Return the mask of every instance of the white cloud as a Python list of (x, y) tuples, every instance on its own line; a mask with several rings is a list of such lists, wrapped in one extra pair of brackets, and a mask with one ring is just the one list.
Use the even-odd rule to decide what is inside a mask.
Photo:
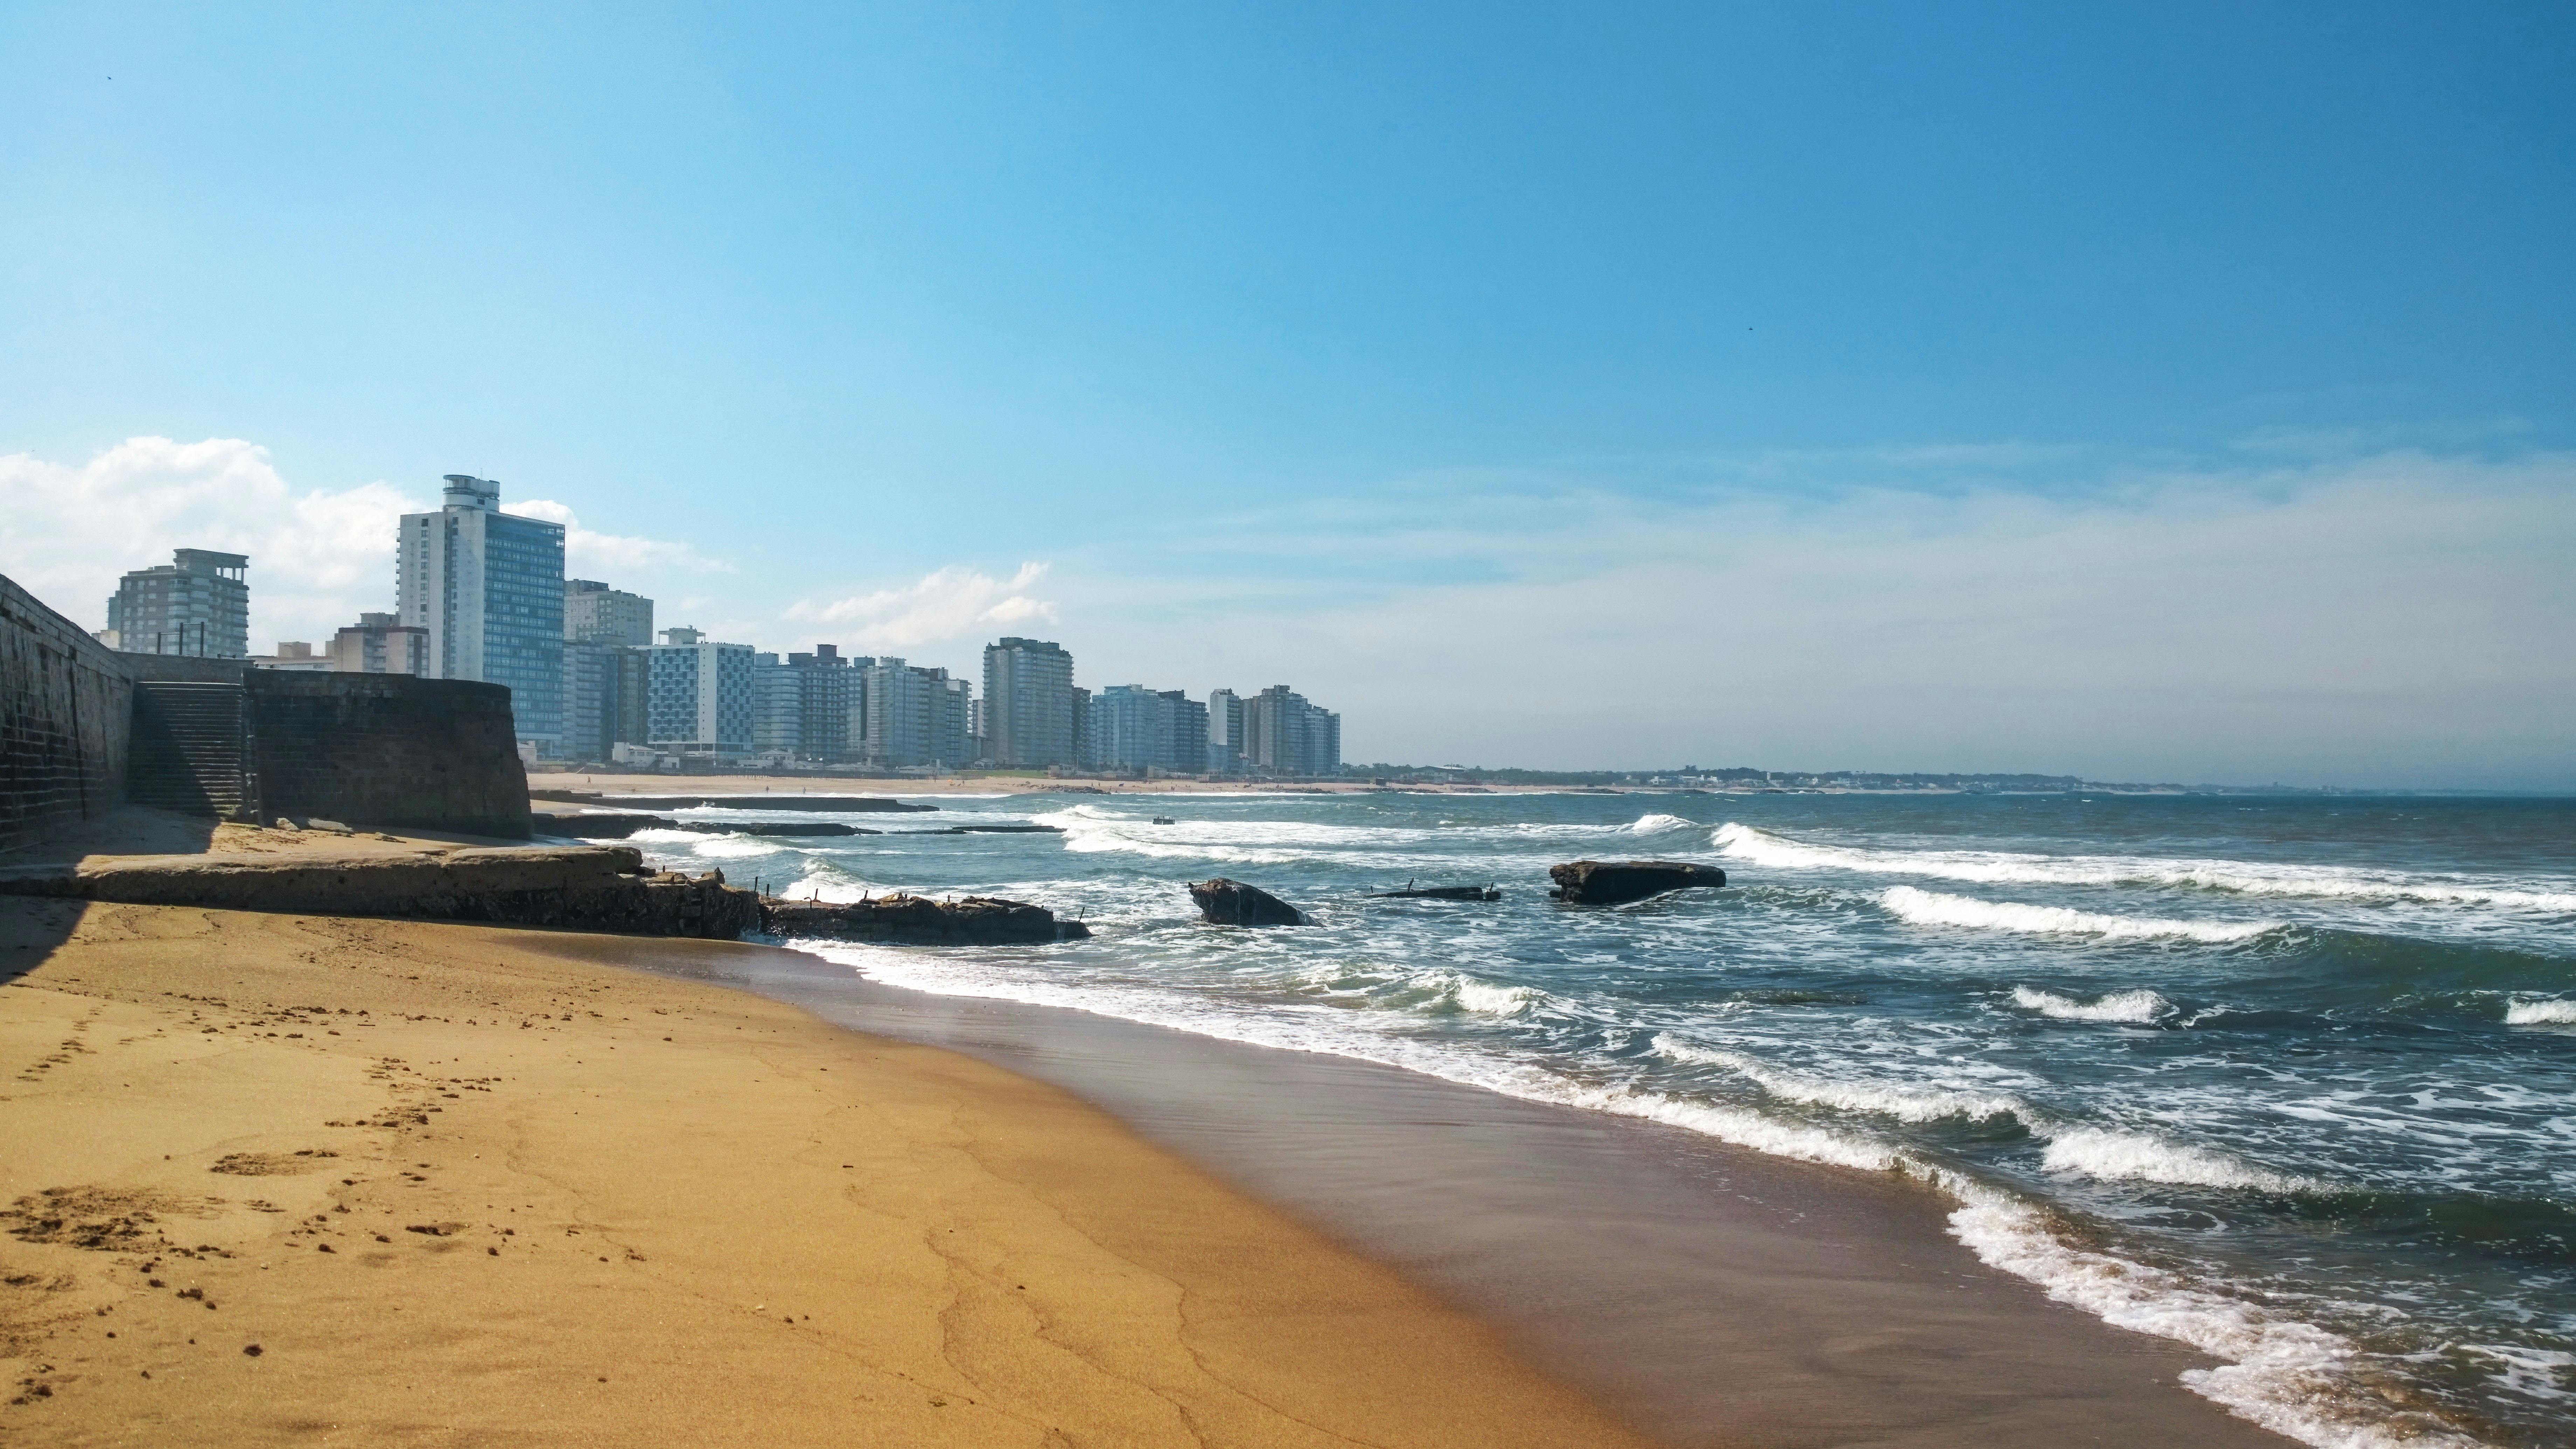
[(572, 507), (552, 500), (532, 499), (503, 504), (501, 512), (562, 524), (566, 529), (566, 566), (569, 577), (595, 577), (671, 567), (703, 572), (728, 572), (731, 564), (706, 557), (688, 543), (600, 533), (581, 526)]
[[(1792, 767), (2061, 769), (2117, 778), (2576, 787), (2576, 569), (2576, 455), (2536, 454), (2506, 462), (2406, 452), (2272, 470), (2107, 469), (2060, 491), (1873, 486), (1818, 493), (1731, 492), (1659, 501), (1583, 486), (1393, 505), (1377, 519), (1336, 518), (1329, 537), (1206, 524), (1211, 536), (1258, 539), (1234, 558), (1258, 575), (1228, 596), (1220, 581), (1190, 579), (1157, 593), (1141, 565), (1103, 570), (1123, 580), (1084, 597), (1086, 672), (1128, 673), (1204, 687), (1287, 682), (1343, 713), (1352, 758), (1454, 758), (1548, 766), (1753, 763)], [(1282, 569), (1306, 572), (1306, 588), (1281, 592)]]
[(942, 568), (905, 587), (817, 602), (807, 600), (790, 606), (785, 617), (801, 622), (840, 627), (850, 632), (846, 642), (860, 651), (899, 651), (956, 640), (992, 626), (1057, 621), (1057, 605), (1027, 595), (1049, 571), (1045, 563), (1025, 563), (1007, 581), (961, 565)]
[[(169, 562), (173, 548), (195, 547), (242, 553), (251, 559), (251, 647), (263, 653), (279, 639), (324, 640), (362, 611), (395, 609), (394, 542), (399, 514), (438, 506), (381, 480), (343, 488), (296, 489), (276, 470), (266, 449), (238, 438), (186, 443), (136, 436), (74, 466), (19, 453), (0, 458), (0, 569), (58, 611), (90, 629), (105, 626), (105, 601), (124, 571)], [(667, 568), (714, 572), (727, 568), (686, 544), (598, 533), (581, 527), (569, 507), (546, 499), (508, 504), (507, 512), (566, 524), (569, 571), (607, 575), (625, 584), (632, 573)]]
[(399, 514), (430, 506), (381, 480), (341, 489), (295, 490), (276, 472), (265, 449), (236, 438), (183, 444), (160, 437), (136, 437), (103, 451), (82, 465), (59, 464), (21, 453), (0, 457), (0, 570), (87, 629), (105, 627), (105, 602), (123, 571), (169, 562), (173, 548), (198, 547), (245, 554), (251, 559), (251, 647), (263, 652), (280, 637), (320, 640), (361, 611), (394, 608), (393, 543)]

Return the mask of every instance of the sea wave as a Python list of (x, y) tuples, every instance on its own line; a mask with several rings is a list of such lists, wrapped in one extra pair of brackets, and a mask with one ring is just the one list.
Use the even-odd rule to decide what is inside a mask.
[(1495, 1017), (1510, 1017), (1523, 1014), (1546, 999), (1548, 994), (1536, 988), (1492, 983), (1458, 972), (1440, 971), (1413, 978), (1415, 984), (1429, 986), (1460, 1010)]
[(1798, 841), (1740, 822), (1727, 822), (1716, 830), (1711, 842), (1729, 857), (1778, 868), (1827, 868), (1886, 874), (1915, 875), (1983, 883), (2037, 883), (2091, 885), (2141, 884), (2201, 888), (2257, 896), (2375, 899), (2488, 906), (2576, 914), (2576, 891), (2527, 889), (2516, 886), (2361, 871), (2344, 868), (2234, 861), (2112, 856), (2061, 856), (1985, 851), (1912, 851), (1827, 845)]
[(2503, 1018), (2506, 1024), (2521, 1025), (2550, 1024), (2576, 1024), (2576, 999), (2552, 998), (2512, 1002), (2507, 1007)]
[(2277, 921), (2232, 923), (2115, 915), (2008, 902), (1993, 902), (1899, 885), (1879, 894), (1879, 905), (1901, 918), (1914, 923), (2034, 933), (2079, 934), (2121, 939), (2180, 938), (2209, 942), (2241, 941), (2282, 927)]
[(1759, 1085), (1767, 1095), (1780, 1100), (1890, 1117), (1919, 1124), (1956, 1117), (1977, 1120), (2011, 1116), (2033, 1121), (2037, 1115), (2027, 1102), (2009, 1093), (1919, 1086), (1839, 1078), (1785, 1070), (1740, 1053), (1702, 1046), (1667, 1033), (1659, 1033), (1649, 1043), (1658, 1054), (1678, 1062), (1722, 1067)]
[(2010, 996), (2014, 1005), (2050, 1018), (2065, 1020), (2133, 1023), (2149, 1023), (2168, 1015), (2176, 1009), (2167, 999), (2152, 990), (2138, 989), (2108, 993), (2089, 1002), (2028, 986), (2015, 986)]
[(2188, 1186), (2255, 1190), (2283, 1194), (2328, 1190), (2326, 1185), (2312, 1179), (2272, 1172), (2225, 1153), (2152, 1134), (2098, 1127), (2068, 1126), (2049, 1131), (2042, 1165), (2052, 1171), (2075, 1172), (2100, 1180), (2137, 1180)]

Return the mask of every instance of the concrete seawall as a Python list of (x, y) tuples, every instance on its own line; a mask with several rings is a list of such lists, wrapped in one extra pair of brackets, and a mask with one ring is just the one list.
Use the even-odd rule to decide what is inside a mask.
[(379, 674), (258, 670), (234, 661), (124, 654), (134, 677), (144, 682), (231, 683), (245, 686), (255, 739), (253, 762), (264, 816), (319, 816), (360, 826), (417, 828), (514, 839), (529, 838), (531, 826), (525, 775), (516, 752), (509, 690), (496, 684)]
[(131, 709), (131, 678), (115, 653), (5, 577), (0, 577), (0, 850), (28, 844), (52, 832), (103, 816), (123, 801)]
[(697, 878), (646, 874), (638, 850), (618, 846), (460, 849), (416, 854), (337, 857), (304, 855), (265, 859), (228, 856), (94, 856), (76, 865), (29, 866), (0, 870), (0, 894), (300, 914), (385, 916), (728, 939), (760, 925), (760, 905), (752, 892), (726, 886), (716, 871)]

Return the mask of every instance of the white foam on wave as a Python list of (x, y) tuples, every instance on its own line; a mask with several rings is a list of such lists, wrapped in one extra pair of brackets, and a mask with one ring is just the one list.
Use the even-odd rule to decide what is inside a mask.
[(2144, 1024), (2153, 1022), (2176, 1010), (2172, 1003), (2153, 990), (2135, 989), (2108, 993), (2088, 1001), (2018, 984), (2011, 993), (2012, 1004), (2047, 1017), (2063, 1020)]
[(1958, 1116), (1978, 1121), (2007, 1115), (2035, 1121), (2038, 1116), (2026, 1101), (2009, 1093), (1921, 1087), (1826, 1077), (1781, 1069), (1744, 1054), (1697, 1045), (1667, 1033), (1658, 1033), (1649, 1043), (1657, 1053), (1675, 1061), (1722, 1067), (1758, 1084), (1773, 1098), (1843, 1110), (1889, 1116), (1919, 1124)]
[(2211, 889), (2247, 895), (2395, 900), (2576, 913), (2576, 891), (2540, 890), (2323, 867), (2235, 861), (2106, 856), (2060, 856), (1984, 851), (1908, 851), (1822, 845), (1792, 840), (1740, 822), (1727, 822), (1714, 833), (1713, 845), (1730, 857), (1777, 868), (1818, 868), (1932, 877), (1983, 883), (2035, 883), (2089, 885), (2143, 884)]
[(2054, 1300), (2082, 1309), (2115, 1326), (2177, 1340), (2223, 1361), (2218, 1368), (2185, 1370), (2184, 1385), (2265, 1428), (2320, 1449), (2478, 1449), (2476, 1441), (2413, 1415), (2400, 1415), (2349, 1379), (2356, 1346), (2330, 1330), (2202, 1288), (2171, 1272), (2073, 1245), (2051, 1229), (2042, 1211), (2008, 1193), (1946, 1175), (1946, 1186), (1963, 1202), (1950, 1216), (1951, 1231), (1986, 1264), (2036, 1283)]
[(2077, 934), (2119, 939), (2183, 938), (2208, 942), (2241, 941), (2281, 927), (2277, 922), (2232, 923), (2115, 915), (2007, 902), (1993, 902), (1899, 885), (1880, 893), (1879, 904), (1902, 919), (1918, 924), (2001, 930), (2037, 934)]
[(2159, 1135), (2097, 1127), (2066, 1126), (2050, 1130), (2042, 1164), (2050, 1171), (2074, 1172), (2102, 1180), (2130, 1180), (2227, 1189), (2246, 1189), (2286, 1194), (2320, 1190), (2324, 1185), (2310, 1179), (2272, 1172), (2216, 1150), (2170, 1140)]
[(1655, 834), (1673, 831), (1699, 828), (1696, 822), (1668, 814), (1648, 813), (1627, 828), (1635, 834)]
[(1545, 999), (1548, 994), (1536, 988), (1492, 983), (1462, 973), (1442, 971), (1415, 978), (1417, 983), (1433, 986), (1461, 1010), (1496, 1017), (1512, 1017), (1525, 1013)]
[(2552, 1024), (2576, 1024), (2576, 999), (2554, 998), (2513, 1002), (2508, 1005), (2503, 1018), (2506, 1024), (2521, 1025)]
[(1784, 1069), (1740, 1053), (1700, 1045), (1660, 1032), (1649, 1043), (1658, 1054), (1679, 1062), (1719, 1066), (1757, 1084), (1772, 1098), (1921, 1123), (1957, 1117), (1978, 1121), (2011, 1116), (2048, 1145), (2042, 1158), (2047, 1169), (2109, 1179), (2153, 1181), (2177, 1185), (2253, 1189), (2282, 1193), (2318, 1190), (2324, 1185), (2312, 1180), (2273, 1172), (2224, 1153), (2152, 1135), (2068, 1122), (2016, 1093), (1996, 1090), (1934, 1087), (1827, 1076)]

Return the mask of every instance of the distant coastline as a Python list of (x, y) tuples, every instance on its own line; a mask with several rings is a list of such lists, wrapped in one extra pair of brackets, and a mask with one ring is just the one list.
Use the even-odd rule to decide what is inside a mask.
[(2095, 794), (2160, 797), (2566, 798), (2571, 791), (2478, 789), (2103, 782), (2072, 776), (2002, 775), (1889, 775), (1860, 772), (1727, 771), (1688, 775), (1672, 771), (1551, 771), (1383, 765), (1351, 766), (1346, 776), (1285, 779), (967, 770), (932, 774), (825, 768), (671, 772), (601, 769), (531, 771), (531, 790), (623, 794), (688, 790), (833, 794), (1218, 793), (1348, 793), (1389, 790), (1477, 793), (1703, 793), (1713, 795), (2057, 796)]

